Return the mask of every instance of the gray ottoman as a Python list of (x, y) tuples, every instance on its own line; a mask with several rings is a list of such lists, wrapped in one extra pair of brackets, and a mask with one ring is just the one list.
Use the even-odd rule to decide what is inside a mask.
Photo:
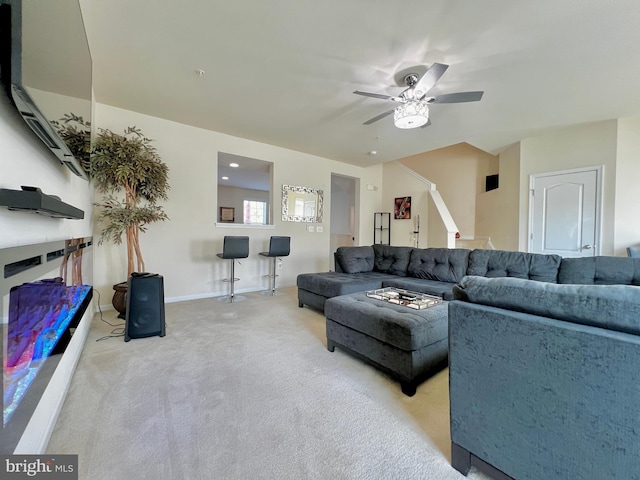
[(415, 395), (417, 386), (436, 370), (445, 366), (448, 353), (448, 306), (447, 302), (422, 310), (416, 310), (367, 297), (365, 292), (329, 298), (325, 304), (327, 347), (332, 353), (337, 346), (373, 364), (378, 368), (400, 381), (403, 393), (409, 396)]

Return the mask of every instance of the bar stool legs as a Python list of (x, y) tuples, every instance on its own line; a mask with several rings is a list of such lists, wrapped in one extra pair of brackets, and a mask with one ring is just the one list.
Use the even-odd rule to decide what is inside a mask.
[(270, 268), (270, 274), (265, 276), (269, 277), (269, 290), (261, 292), (262, 295), (271, 296), (278, 296), (283, 294), (276, 291), (276, 278), (278, 275), (276, 274), (277, 264), (279, 257), (271, 257)]
[(276, 291), (276, 268), (277, 260), (281, 257), (288, 256), (290, 253), (290, 237), (286, 236), (273, 236), (270, 238), (269, 251), (267, 252), (260, 252), (259, 255), (270, 258), (271, 260), (271, 272), (269, 276), (269, 290), (262, 292), (263, 295), (276, 296), (281, 295), (281, 293)]
[(226, 259), (230, 260), (230, 278), (222, 280), (230, 282), (230, 294), (227, 296), (219, 297), (217, 301), (227, 303), (234, 303), (246, 300), (246, 297), (235, 294), (235, 281), (241, 280), (235, 277), (235, 260), (243, 258), (247, 258), (249, 254), (249, 236), (224, 236), (223, 253), (218, 253), (217, 256), (222, 259)]

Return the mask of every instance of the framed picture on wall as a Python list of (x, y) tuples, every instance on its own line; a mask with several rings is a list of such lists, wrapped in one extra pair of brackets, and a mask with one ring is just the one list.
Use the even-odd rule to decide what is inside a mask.
[(405, 197), (396, 197), (394, 201), (394, 219), (411, 219), (411, 199), (410, 195)]
[(235, 220), (234, 208), (230, 207), (220, 207), (220, 222), (233, 223)]

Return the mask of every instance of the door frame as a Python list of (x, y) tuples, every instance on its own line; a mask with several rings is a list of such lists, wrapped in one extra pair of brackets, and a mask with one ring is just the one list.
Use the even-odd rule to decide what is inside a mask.
[[(333, 184), (336, 177), (348, 180), (353, 189), (353, 196), (352, 203), (343, 207), (349, 207), (350, 215), (351, 240), (355, 246), (359, 244), (360, 212), (360, 178), (340, 173), (331, 172), (330, 191), (330, 204), (329, 213), (335, 207), (339, 206), (338, 200), (333, 194)], [(333, 269), (334, 261), (334, 252), (332, 246), (332, 235), (335, 233), (332, 227), (333, 219), (331, 213), (329, 216), (329, 254), (331, 269)]]
[(534, 216), (534, 203), (533, 199), (534, 195), (535, 180), (539, 178), (569, 174), (596, 171), (596, 200), (595, 225), (595, 236), (596, 243), (594, 251), (594, 257), (601, 254), (602, 233), (603, 188), (604, 165), (583, 167), (564, 170), (531, 174), (529, 176), (529, 193), (528, 197), (529, 203), (528, 214), (527, 251), (532, 252), (532, 240)]

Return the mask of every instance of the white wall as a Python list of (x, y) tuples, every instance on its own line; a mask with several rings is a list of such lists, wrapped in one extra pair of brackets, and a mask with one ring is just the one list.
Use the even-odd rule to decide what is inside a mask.
[(0, 206), (0, 248), (10, 247), (70, 238), (90, 236), (92, 232), (92, 199), (89, 183), (75, 175), (58, 161), (30, 129), (10, 102), (3, 85), (0, 84), (0, 188), (19, 190), (22, 185), (40, 187), (44, 193), (58, 196), (64, 202), (85, 211), (85, 218), (81, 220), (55, 219), (35, 214), (10, 211)]
[[(228, 276), (228, 263), (217, 258), (215, 254), (222, 251), (223, 236), (228, 235), (248, 235), (250, 239), (250, 257), (236, 268), (236, 277), (242, 279), (236, 285), (237, 292), (267, 289), (268, 260), (258, 256), (258, 252), (267, 250), (270, 235), (288, 235), (292, 237), (290, 258), (285, 259), (277, 283), (282, 286), (294, 285), (298, 273), (329, 271), (330, 185), (332, 172), (362, 179), (358, 207), (361, 220), (358, 236), (363, 245), (372, 243), (373, 214), (380, 206), (380, 192), (363, 191), (367, 184), (380, 185), (382, 167), (362, 168), (298, 152), (177, 123), (105, 105), (97, 104), (95, 117), (97, 126), (119, 132), (131, 124), (139, 127), (147, 137), (155, 139), (154, 144), (163, 160), (169, 167), (169, 201), (164, 205), (170, 221), (152, 224), (140, 238), (147, 270), (164, 276), (165, 297), (168, 301), (227, 294), (228, 285), (220, 281)], [(324, 231), (311, 233), (306, 230), (307, 223), (281, 222), (281, 217), (276, 210), (273, 227), (226, 225), (216, 228), (217, 208), (217, 159), (219, 151), (274, 162), (274, 208), (278, 211), (282, 184), (298, 185), (324, 190)], [(126, 247), (105, 244), (95, 250), (95, 285), (101, 291), (104, 306), (113, 295), (112, 285), (126, 280)], [(95, 238), (99, 238), (100, 230), (96, 227)]]
[[(560, 171), (574, 168), (604, 165), (601, 255), (614, 255), (615, 206), (616, 186), (617, 120), (610, 120), (560, 129), (537, 137), (522, 140), (520, 152), (519, 241), (519, 250), (527, 251), (527, 245), (529, 206), (529, 178), (531, 174)], [(619, 185), (618, 190), (625, 187)]]
[[(0, 188), (19, 190), (22, 185), (40, 187), (44, 193), (59, 196), (64, 202), (85, 211), (84, 220), (55, 219), (35, 214), (9, 211), (0, 206), (0, 257), (3, 253), (1, 249), (67, 239), (92, 236), (92, 197), (89, 183), (73, 174), (55, 158), (30, 129), (13, 106), (6, 93), (4, 85), (0, 84)], [(92, 318), (89, 308), (82, 319), (53, 376), (44, 392), (15, 453), (43, 454), (54, 426), (72, 377), (76, 363), (81, 353)], [(0, 296), (1, 310), (5, 311), (9, 292), (2, 292)], [(92, 283), (90, 268), (83, 270), (83, 279), (88, 285)], [(3, 258), (0, 259), (0, 265), (4, 265)]]
[(620, 256), (626, 256), (626, 247), (634, 245), (640, 245), (640, 223), (638, 213), (640, 209), (640, 117), (619, 119), (618, 128), (615, 205), (614, 254)]

